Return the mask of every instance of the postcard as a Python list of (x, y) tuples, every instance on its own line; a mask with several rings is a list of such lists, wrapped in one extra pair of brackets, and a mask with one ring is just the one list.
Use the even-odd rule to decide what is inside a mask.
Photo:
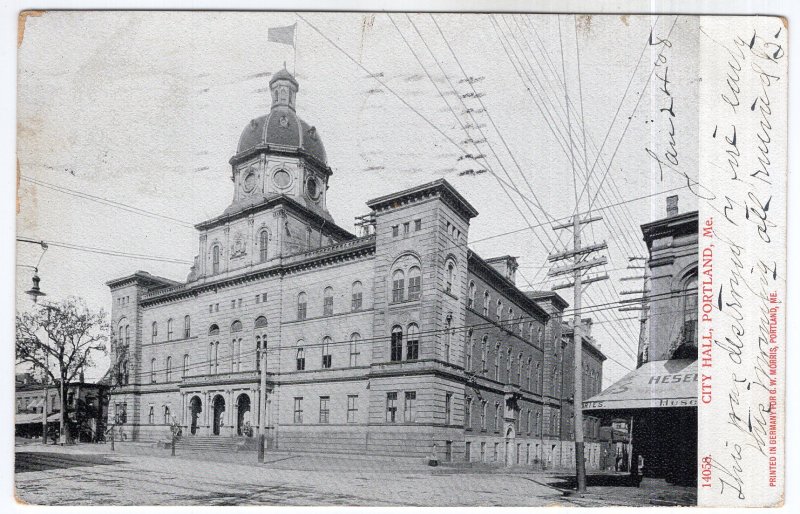
[(643, 14), (243, 11), (21, 11), (18, 32), (16, 288), (15, 501), (35, 505), (566, 506), (781, 506), (785, 494), (788, 21), (782, 17)]

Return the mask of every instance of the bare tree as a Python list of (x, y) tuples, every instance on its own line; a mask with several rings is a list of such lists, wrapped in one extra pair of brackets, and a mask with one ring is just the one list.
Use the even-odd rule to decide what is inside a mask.
[(65, 300), (58, 304), (39, 305), (33, 311), (16, 314), (16, 360), (18, 364), (26, 363), (42, 370), (54, 383), (58, 383), (60, 388), (60, 421), (61, 433), (65, 434), (65, 418), (67, 410), (67, 401), (66, 392), (75, 379), (80, 377), (84, 369), (94, 364), (92, 357), (97, 352), (105, 354), (108, 328), (105, 311), (91, 312), (82, 299), (73, 297)]

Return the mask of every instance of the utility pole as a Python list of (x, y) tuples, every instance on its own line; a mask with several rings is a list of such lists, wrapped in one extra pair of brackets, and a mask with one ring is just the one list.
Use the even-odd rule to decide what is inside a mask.
[(573, 398), (575, 448), (577, 493), (586, 493), (586, 471), (585, 467), (582, 401), (582, 341), (581, 316), (583, 288), (594, 282), (609, 279), (607, 274), (584, 278), (583, 275), (586, 270), (607, 264), (607, 258), (603, 256), (589, 259), (590, 254), (607, 248), (607, 243), (601, 243), (582, 246), (581, 235), (582, 225), (601, 220), (599, 216), (589, 216), (583, 219), (576, 212), (571, 222), (554, 226), (554, 230), (573, 229), (573, 249), (551, 254), (547, 259), (552, 262), (571, 259), (571, 263), (551, 268), (547, 276), (572, 275), (572, 281), (554, 286), (552, 290), (573, 287), (573, 337), (574, 363)]
[[(641, 280), (643, 283), (641, 290), (622, 290), (619, 295), (633, 295), (634, 297), (621, 300), (624, 306), (618, 308), (619, 312), (634, 311), (639, 311), (640, 328), (637, 352), (637, 368), (649, 360), (648, 355), (647, 323), (649, 319), (649, 302), (648, 297), (650, 290), (650, 277), (649, 260), (645, 257), (640, 257), (634, 256), (629, 258), (630, 263), (627, 269), (636, 270), (643, 270), (641, 275), (636, 276), (622, 277), (620, 281), (637, 281)], [(632, 263), (644, 261), (643, 265), (634, 264)]]
[(260, 388), (258, 412), (259, 425), (258, 426), (258, 462), (263, 463), (264, 459), (266, 432), (266, 368), (267, 364), (266, 345), (265, 337), (261, 339), (259, 351), (260, 350), (259, 360), (260, 368)]

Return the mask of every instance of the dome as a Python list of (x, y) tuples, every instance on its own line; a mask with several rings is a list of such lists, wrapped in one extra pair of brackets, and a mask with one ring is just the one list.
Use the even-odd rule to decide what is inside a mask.
[(294, 77), (285, 68), (272, 75), (269, 84), (271, 99), (271, 110), (268, 114), (251, 120), (242, 132), (237, 149), (237, 155), (250, 151), (255, 148), (264, 147), (268, 145), (291, 150), (295, 149), (306, 153), (327, 166), (327, 156), (321, 139), (315, 128), (309, 125), (298, 116), (295, 111), (295, 98), (300, 86)]
[(323, 143), (315, 128), (309, 125), (297, 115), (293, 110), (288, 108), (274, 107), (269, 114), (251, 120), (242, 132), (237, 149), (237, 155), (257, 147), (269, 145), (288, 147), (303, 150), (323, 164), (327, 164), (327, 158)]

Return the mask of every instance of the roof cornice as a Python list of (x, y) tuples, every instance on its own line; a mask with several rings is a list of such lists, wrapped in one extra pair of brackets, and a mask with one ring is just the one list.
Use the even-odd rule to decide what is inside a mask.
[(373, 199), (367, 202), (368, 206), (376, 212), (397, 208), (417, 201), (433, 197), (439, 197), (463, 217), (468, 220), (476, 216), (479, 212), (445, 179), (438, 180), (408, 189)]

